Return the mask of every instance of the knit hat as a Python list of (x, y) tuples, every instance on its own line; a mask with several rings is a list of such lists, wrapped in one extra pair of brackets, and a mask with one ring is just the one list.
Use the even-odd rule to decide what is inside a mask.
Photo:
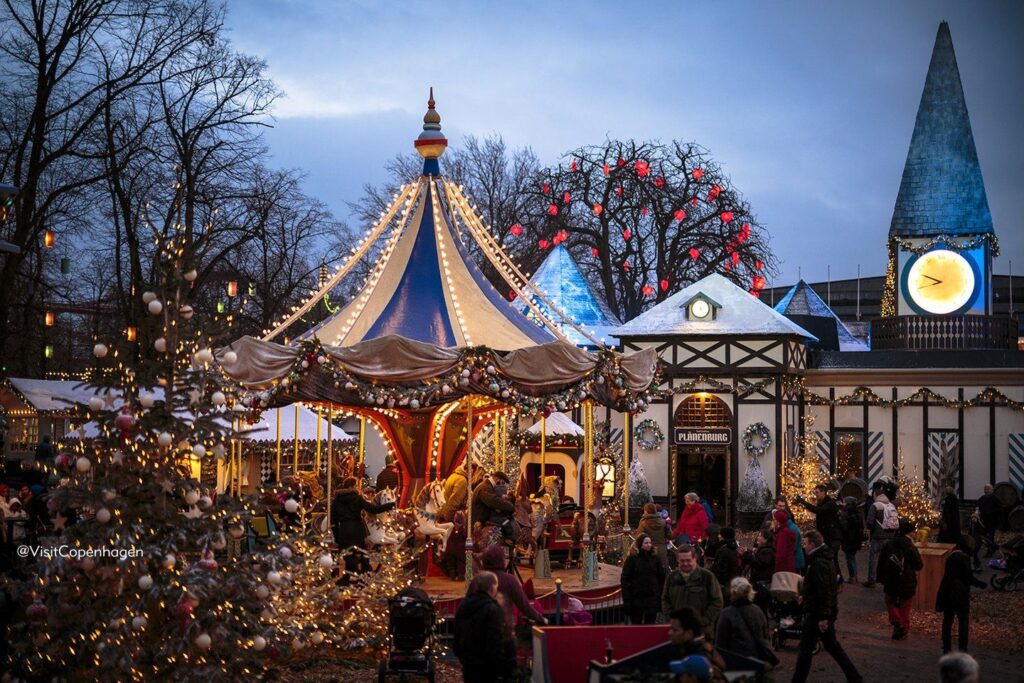
[(482, 558), (483, 567), (488, 570), (503, 570), (506, 565), (506, 559), (504, 551), (502, 547), (498, 545), (492, 545), (484, 551)]
[(788, 521), (788, 516), (784, 510), (776, 510), (773, 514), (773, 519), (780, 524), (786, 524)]

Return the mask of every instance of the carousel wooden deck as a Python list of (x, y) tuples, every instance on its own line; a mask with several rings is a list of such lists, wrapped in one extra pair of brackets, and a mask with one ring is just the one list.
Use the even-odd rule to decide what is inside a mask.
[[(621, 568), (614, 565), (599, 563), (599, 578), (584, 587), (582, 570), (578, 568), (568, 569), (553, 569), (550, 578), (534, 579), (534, 588), (538, 598), (545, 598), (545, 602), (555, 590), (557, 579), (561, 579), (563, 595), (568, 594), (588, 601), (595, 600), (621, 600), (620, 585)], [(454, 581), (445, 577), (430, 576), (416, 586), (427, 592), (436, 603), (462, 600), (465, 595), (466, 585), (464, 581)], [(523, 582), (533, 578), (533, 567), (520, 566), (519, 569)]]

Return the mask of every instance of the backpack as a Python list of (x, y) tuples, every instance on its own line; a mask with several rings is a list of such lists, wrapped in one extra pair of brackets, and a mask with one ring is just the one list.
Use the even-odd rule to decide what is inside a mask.
[(882, 512), (882, 516), (880, 520), (876, 512), (876, 522), (881, 529), (894, 531), (899, 529), (899, 520), (898, 513), (895, 506), (891, 502), (883, 503)]
[(905, 572), (905, 554), (901, 549), (890, 546), (881, 561), (882, 570), (879, 573), (884, 585), (897, 585)]
[(707, 517), (708, 523), (714, 522), (714, 517), (711, 506), (706, 499), (701, 498), (700, 502), (704, 509)]

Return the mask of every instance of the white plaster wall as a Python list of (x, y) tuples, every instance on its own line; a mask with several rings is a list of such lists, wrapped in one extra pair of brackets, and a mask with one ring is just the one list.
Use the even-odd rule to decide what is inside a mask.
[(739, 403), (737, 418), (737, 433), (733, 436), (737, 440), (738, 470), (734, 475), (737, 489), (742, 482), (750, 460), (742, 444), (743, 432), (748, 426), (757, 422), (763, 422), (771, 433), (772, 444), (758, 460), (773, 495), (775, 495), (776, 467), (776, 454), (781, 447), (781, 440), (785, 434), (785, 424), (781, 434), (776, 432), (775, 419), (775, 403), (753, 405)]

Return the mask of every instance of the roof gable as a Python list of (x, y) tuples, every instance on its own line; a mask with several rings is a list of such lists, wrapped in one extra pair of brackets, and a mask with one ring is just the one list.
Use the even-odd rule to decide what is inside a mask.
[(835, 320), (838, 338), (842, 350), (867, 350), (866, 346), (862, 341), (855, 337), (821, 297), (801, 278), (774, 307), (776, 311), (786, 316), (793, 315), (829, 317)]

